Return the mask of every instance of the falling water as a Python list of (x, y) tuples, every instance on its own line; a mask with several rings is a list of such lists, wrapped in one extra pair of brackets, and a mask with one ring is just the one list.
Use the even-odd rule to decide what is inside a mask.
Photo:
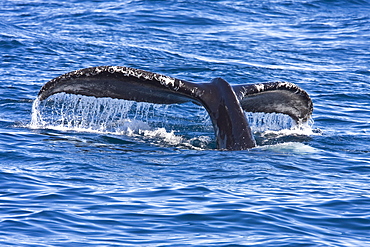
[[(202, 147), (206, 146), (210, 143), (213, 136), (211, 124), (208, 115), (203, 108), (199, 108), (188, 114), (189, 117), (181, 113), (175, 112), (179, 109), (173, 109), (166, 105), (161, 105), (108, 98), (98, 98), (60, 93), (50, 97), (42, 102), (37, 99), (33, 102), (32, 119), (30, 125), (31, 128), (43, 128), (94, 132), (133, 136), (138, 135), (150, 138), (156, 142), (163, 142), (167, 145), (179, 145)], [(274, 133), (274, 135), (284, 136), (293, 134), (310, 135), (311, 128), (309, 125), (297, 126), (295, 122), (289, 116), (281, 114), (251, 113), (245, 113), (253, 132), (268, 138), (268, 134)], [(173, 121), (178, 122), (173, 125)]]
[[(30, 128), (61, 128), (84, 131), (108, 132), (118, 134), (125, 134), (142, 129), (149, 129), (148, 122), (153, 119), (155, 112), (161, 111), (165, 112), (167, 107), (165, 106), (146, 103), (106, 98), (99, 98), (61, 93), (51, 96), (46, 100), (41, 102), (37, 99), (33, 102), (32, 117)], [(161, 127), (158, 121), (154, 123)]]

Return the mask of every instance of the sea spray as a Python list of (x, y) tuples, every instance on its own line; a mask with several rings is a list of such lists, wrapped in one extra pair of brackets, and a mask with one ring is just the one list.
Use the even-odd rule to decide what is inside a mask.
[(107, 98), (99, 98), (61, 93), (52, 96), (41, 102), (37, 99), (33, 102), (32, 116), (30, 128), (63, 128), (84, 131), (92, 131), (109, 132), (119, 134), (125, 133), (129, 128), (131, 132), (135, 127), (135, 123), (140, 128), (148, 128), (147, 124), (156, 113), (152, 113), (160, 108), (155, 105), (141, 102), (137, 103), (133, 101), (122, 100)]
[[(153, 143), (160, 144), (177, 146), (178, 145), (184, 145), (192, 148), (197, 148), (198, 144), (192, 147), (191, 143), (195, 140), (188, 140), (178, 135), (177, 130), (171, 129), (167, 129), (167, 112), (169, 112), (171, 106), (107, 98), (99, 98), (60, 93), (51, 96), (42, 102), (37, 99), (33, 102), (31, 121), (29, 127), (36, 129), (43, 128), (61, 130), (85, 131), (90, 132), (115, 134), (136, 137), (140, 136), (141, 138)], [(204, 142), (208, 138), (199, 138), (200, 146), (205, 146)], [(171, 116), (172, 121), (178, 124), (178, 117)]]
[(39, 109), (40, 102), (38, 98), (36, 98), (33, 103), (32, 106), (31, 121), (29, 125), (30, 128), (36, 128), (40, 127), (44, 125)]
[[(145, 139), (149, 139), (154, 143), (174, 146), (178, 145), (193, 148), (207, 148), (214, 138), (213, 130), (207, 113), (204, 108), (192, 105), (189, 107), (185, 105), (162, 105), (107, 98), (99, 98), (61, 93), (49, 97), (45, 101), (34, 100), (30, 128), (45, 128), (63, 130), (83, 131), (114, 134), (132, 136), (140, 136)], [(266, 139), (279, 138), (282, 136), (297, 135), (310, 135), (312, 131), (310, 124), (298, 125), (287, 115), (271, 113), (245, 113), (247, 119), (250, 124), (252, 130), (258, 137)], [(263, 141), (262, 143), (272, 143)]]
[(273, 113), (253, 113), (247, 112), (245, 115), (253, 131), (255, 132), (276, 131), (284, 129), (290, 129), (297, 125), (296, 124), (293, 119), (288, 116), (283, 114)]

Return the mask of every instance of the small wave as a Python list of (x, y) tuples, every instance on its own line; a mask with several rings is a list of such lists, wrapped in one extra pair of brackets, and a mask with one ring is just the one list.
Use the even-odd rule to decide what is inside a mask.
[(299, 154), (304, 154), (317, 153), (318, 151), (317, 149), (306, 144), (298, 142), (286, 142), (284, 143), (280, 143), (272, 145), (267, 145), (258, 147), (258, 149), (280, 153), (287, 153), (292, 154), (290, 153)]

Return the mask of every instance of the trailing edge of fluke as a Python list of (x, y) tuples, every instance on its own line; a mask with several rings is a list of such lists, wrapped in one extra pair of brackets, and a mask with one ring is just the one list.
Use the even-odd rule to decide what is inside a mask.
[(38, 95), (39, 100), (43, 100), (56, 93), (64, 93), (98, 97), (106, 97), (161, 104), (169, 104), (182, 103), (190, 101), (204, 106), (210, 116), (214, 129), (217, 141), (217, 148), (224, 150), (242, 150), (252, 148), (256, 145), (248, 123), (243, 111), (250, 112), (280, 113), (289, 115), (298, 123), (306, 122), (312, 114), (313, 106), (311, 99), (305, 91), (294, 84), (285, 82), (279, 82), (237, 85), (232, 86), (221, 78), (215, 78), (209, 83), (194, 83), (155, 73), (127, 67), (115, 66), (99, 66), (79, 70), (67, 73), (51, 80), (42, 87)]

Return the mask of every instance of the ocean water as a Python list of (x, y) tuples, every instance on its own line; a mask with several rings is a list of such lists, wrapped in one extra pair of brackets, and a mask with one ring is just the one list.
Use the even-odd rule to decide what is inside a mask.
[[(94, 0), (49, 1), (41, 0), (2, 0), (0, 5), (0, 246), (370, 246), (370, 2), (366, 0), (194, 1), (188, 0), (116, 1)], [(314, 103), (313, 117), (306, 126), (295, 127), (288, 117), (279, 115), (247, 114), (259, 147), (243, 151), (216, 151), (212, 127), (205, 111), (200, 107), (189, 103), (169, 106), (59, 94), (40, 104), (34, 102), (42, 85), (53, 78), (70, 71), (100, 65), (129, 66), (195, 82), (207, 82), (219, 76), (233, 84), (285, 81), (295, 83), (308, 92)]]

